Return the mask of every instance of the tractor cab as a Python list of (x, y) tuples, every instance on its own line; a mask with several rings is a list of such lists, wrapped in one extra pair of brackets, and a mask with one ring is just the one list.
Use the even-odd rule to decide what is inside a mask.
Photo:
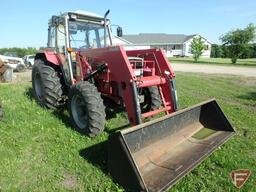
[(93, 13), (82, 11), (71, 12), (65, 13), (59, 16), (53, 16), (49, 22), (48, 35), (48, 47), (56, 49), (56, 52), (67, 53), (67, 48), (71, 48), (75, 50), (83, 49), (96, 48), (100, 48), (105, 47), (112, 44), (110, 27), (109, 26), (109, 21), (106, 17), (108, 13), (103, 17)]
[(76, 11), (72, 12), (69, 12), (62, 14), (59, 16), (54, 16), (49, 20), (48, 37), (47, 47), (52, 49), (59, 54), (63, 54), (65, 62), (63, 65), (63, 67), (65, 74), (65, 79), (67, 84), (72, 84), (72, 79), (76, 77), (76, 56), (75, 52), (79, 50), (81, 51), (89, 49), (102, 48), (112, 44), (112, 40), (110, 26), (110, 21), (106, 18), (109, 12), (108, 10), (104, 17), (96, 14), (84, 11)]

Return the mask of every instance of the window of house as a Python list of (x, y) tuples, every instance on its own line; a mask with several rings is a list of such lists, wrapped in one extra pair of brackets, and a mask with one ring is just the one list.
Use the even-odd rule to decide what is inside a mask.
[(181, 45), (173, 45), (172, 48), (172, 50), (176, 50), (181, 49)]

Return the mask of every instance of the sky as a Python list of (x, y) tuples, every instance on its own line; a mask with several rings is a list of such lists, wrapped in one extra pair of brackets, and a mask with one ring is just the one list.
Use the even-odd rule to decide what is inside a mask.
[(240, 28), (244, 28), (250, 23), (256, 24), (256, 0), (250, 0), (186, 0), (177, 1), (169, 0), (79, 0), (7, 0), (0, 0), (0, 48), (7, 47), (35, 47), (46, 46), (47, 36), (47, 29), (48, 21), (52, 15), (57, 15), (66, 11), (83, 10), (93, 12), (102, 15), (110, 8), (109, 16), (111, 23), (122, 26), (124, 34), (155, 33), (182, 34), (190, 35), (193, 34), (199, 34), (206, 38), (213, 43), (220, 43), (219, 37), (232, 29)]

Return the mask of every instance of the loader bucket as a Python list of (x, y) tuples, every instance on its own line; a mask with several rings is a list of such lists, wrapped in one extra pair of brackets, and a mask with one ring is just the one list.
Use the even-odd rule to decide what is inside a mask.
[(133, 191), (165, 191), (199, 164), (217, 148), (230, 138), (235, 132), (215, 100), (213, 99), (185, 109), (128, 129), (117, 132), (109, 138), (108, 161), (109, 171), (115, 181), (122, 185), (125, 189)]

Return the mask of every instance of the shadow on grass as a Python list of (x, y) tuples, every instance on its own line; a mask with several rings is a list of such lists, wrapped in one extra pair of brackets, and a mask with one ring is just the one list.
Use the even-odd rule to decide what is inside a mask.
[[(65, 124), (65, 126), (69, 127), (73, 129), (71, 125), (71, 123), (69, 117), (66, 112), (65, 107), (66, 109), (66, 105), (63, 105), (60, 109), (50, 110), (48, 111), (60, 120)], [(25, 96), (32, 101), (36, 101), (35, 98), (33, 90), (34, 89), (30, 87), (30, 88), (27, 89), (25, 93)]]
[(107, 164), (108, 154), (108, 142), (106, 141), (102, 142), (101, 142), (87, 148), (83, 149), (79, 151), (79, 155), (82, 157), (94, 166), (101, 169), (105, 174), (108, 174)]
[[(77, 129), (73, 126), (68, 113), (67, 111), (63, 106), (63, 109), (55, 110), (52, 111), (52, 114), (64, 123), (66, 127), (67, 127), (77, 132), (82, 135), (87, 136), (89, 135), (83, 130)], [(125, 124), (127, 125), (117, 126), (119, 127), (114, 127), (110, 129), (106, 126), (105, 125), (104, 132), (111, 134), (115, 133), (115, 132), (128, 127), (131, 125), (129, 124)], [(106, 110), (106, 120), (108, 120), (116, 117), (116, 115), (119, 111)]]
[(237, 98), (247, 100), (251, 100), (256, 101), (256, 92), (249, 92), (245, 95), (241, 95), (237, 96)]
[[(64, 123), (66, 127), (67, 127), (83, 135), (86, 135), (86, 133), (77, 129), (75, 129), (72, 125), (71, 121), (66, 109), (67, 109), (67, 105), (63, 105), (60, 109), (50, 110), (53, 115)], [(112, 107), (108, 106), (109, 104), (106, 107), (106, 120), (109, 120), (113, 118), (116, 118), (117, 113), (122, 112), (124, 109), (117, 106)], [(130, 126), (130, 124), (126, 124), (121, 126), (112, 128), (110, 129), (107, 127), (103, 130), (109, 134), (113, 134), (115, 132), (128, 127)], [(33, 87), (32, 89), (31, 87), (27, 89), (25, 93), (25, 96), (32, 101), (32, 100), (36, 100), (35, 99), (33, 91)]]
[[(108, 141), (104, 141), (91, 146), (86, 148), (79, 151), (79, 155), (89, 163), (95, 167), (99, 169), (107, 176), (111, 178), (108, 167)], [(120, 186), (120, 185), (117, 181), (112, 178), (112, 180), (115, 184)], [(130, 192), (132, 192), (128, 189), (125, 189), (125, 191)], [(121, 161), (120, 163), (122, 163)]]
[(25, 92), (25, 96), (31, 100), (31, 101), (35, 99), (34, 98), (33, 88), (29, 87), (30, 88), (27, 88)]

